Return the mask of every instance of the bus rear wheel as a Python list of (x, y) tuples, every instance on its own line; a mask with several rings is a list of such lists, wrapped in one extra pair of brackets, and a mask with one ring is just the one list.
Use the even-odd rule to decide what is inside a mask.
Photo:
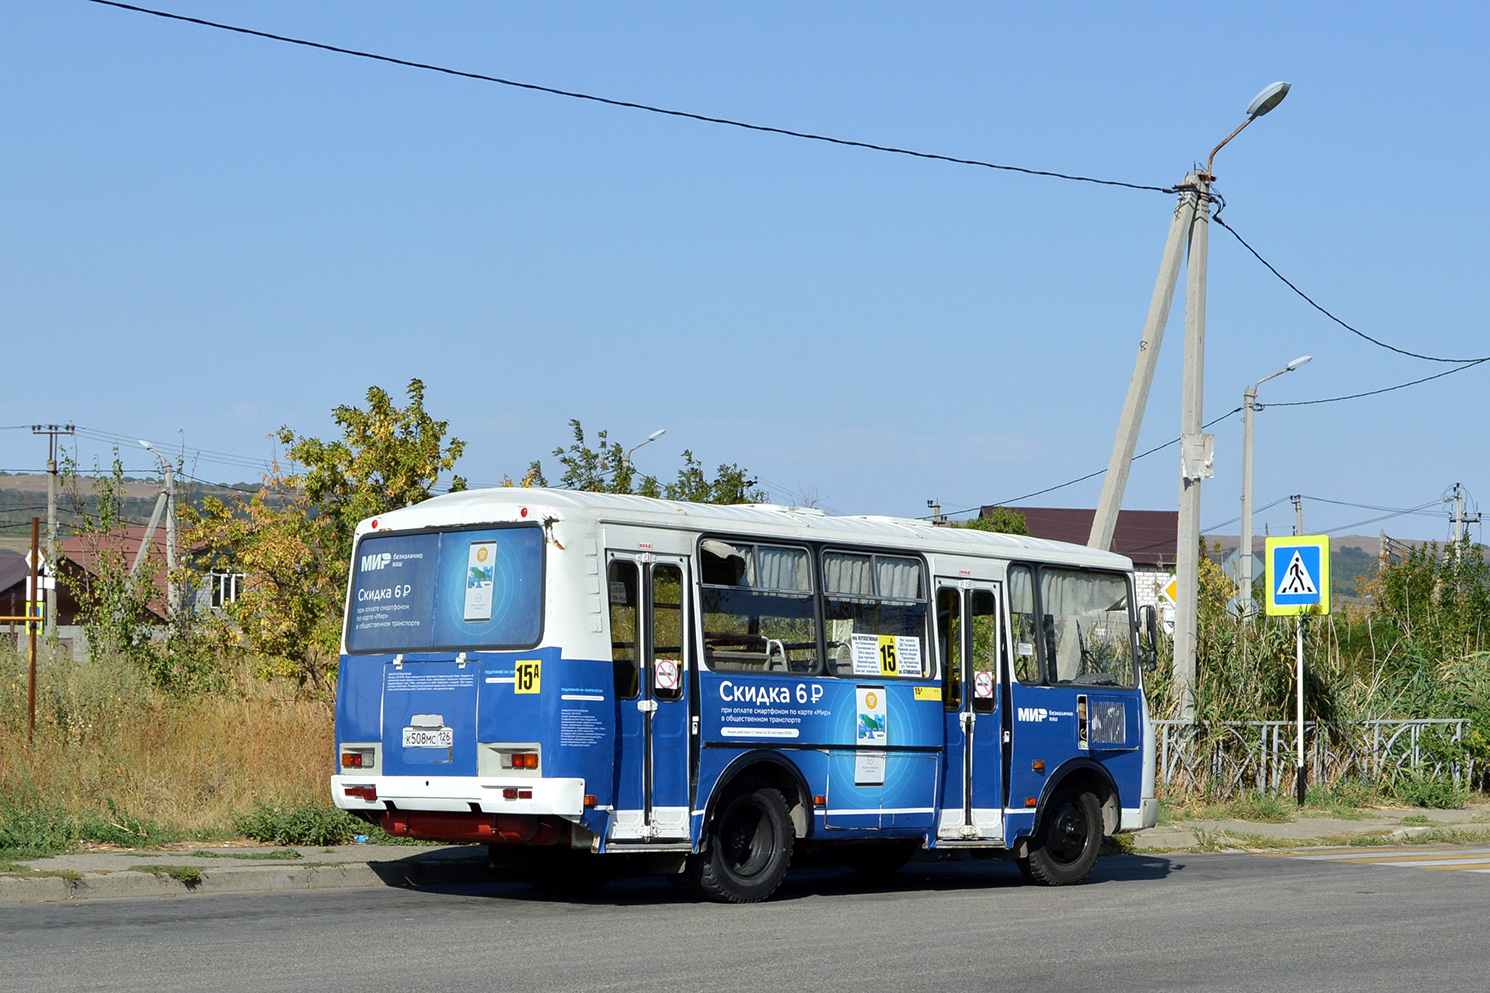
[(1068, 885), (1082, 882), (1094, 866), (1101, 849), (1103, 823), (1100, 805), (1096, 796), (1088, 791), (1062, 789), (1054, 796), (1040, 829), (1032, 843), (1029, 856), (1020, 861), (1020, 869), (1028, 878), (1048, 886)]
[(706, 896), (719, 902), (750, 903), (766, 900), (779, 886), (789, 868), (795, 836), (787, 804), (781, 792), (773, 787), (752, 780), (733, 789), (715, 813), (709, 832), (707, 851), (690, 859), (689, 873), (695, 886)]

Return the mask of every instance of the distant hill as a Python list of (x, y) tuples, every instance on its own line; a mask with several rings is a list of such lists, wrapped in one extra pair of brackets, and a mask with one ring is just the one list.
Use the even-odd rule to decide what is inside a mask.
[[(1333, 597), (1349, 600), (1364, 598), (1363, 582), (1375, 574), (1381, 553), (1381, 536), (1355, 535), (1330, 537), (1331, 559), (1330, 569)], [(1205, 541), (1213, 559), (1218, 560), (1240, 546), (1240, 536), (1206, 535)], [(1392, 556), (1399, 556), (1406, 549), (1414, 549), (1430, 543), (1424, 540), (1395, 539), (1387, 536)], [(1264, 547), (1265, 536), (1256, 536), (1254, 540), (1254, 553), (1261, 554)]]
[[(0, 548), (24, 551), (30, 546), (29, 522), (32, 517), (40, 518), (45, 529), (48, 477), (44, 474), (13, 474), (0, 472)], [(133, 523), (146, 524), (153, 510), (162, 485), (158, 479), (126, 477), (122, 514)], [(209, 495), (224, 499), (258, 487), (256, 483), (206, 484), (189, 481), (178, 486), (178, 501), (196, 504)], [(60, 489), (57, 500), (59, 535), (73, 534), (72, 523), (77, 520), (77, 509), (71, 495)], [(92, 478), (79, 479), (79, 487), (86, 512), (94, 512)]]

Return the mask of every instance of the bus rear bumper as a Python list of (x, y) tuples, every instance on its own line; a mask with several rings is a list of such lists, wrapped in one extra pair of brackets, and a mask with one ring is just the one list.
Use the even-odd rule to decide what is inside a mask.
[(584, 813), (585, 781), (581, 778), (500, 777), (429, 777), (333, 775), (330, 780), (335, 806), (348, 811), (383, 812), (389, 809), (423, 811), (528, 815), (553, 815), (577, 822)]

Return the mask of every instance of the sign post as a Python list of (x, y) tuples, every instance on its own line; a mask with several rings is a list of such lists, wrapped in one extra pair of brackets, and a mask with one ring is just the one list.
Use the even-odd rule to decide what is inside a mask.
[(1327, 615), (1330, 611), (1329, 539), (1327, 535), (1272, 537), (1266, 538), (1266, 615), (1271, 616), (1295, 616), (1297, 620), (1296, 635), (1296, 697), (1297, 725), (1296, 744), (1297, 800), (1300, 805), (1305, 802), (1307, 783), (1304, 749), (1304, 673), (1303, 628), (1305, 615)]

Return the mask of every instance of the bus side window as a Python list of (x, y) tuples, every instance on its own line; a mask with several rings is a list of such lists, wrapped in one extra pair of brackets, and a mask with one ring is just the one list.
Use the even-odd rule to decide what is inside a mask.
[(700, 543), (700, 595), (704, 661), (712, 671), (810, 675), (818, 673), (819, 623), (811, 578), (810, 557), (805, 548), (706, 539)]
[(678, 567), (671, 565), (655, 565), (652, 570), (652, 626), (651, 649), (653, 661), (652, 671), (654, 679), (658, 679), (656, 662), (675, 661), (681, 675), (670, 688), (653, 682), (654, 694), (662, 699), (679, 699), (684, 691), (681, 670), (686, 669), (685, 659), (682, 596), (682, 572)]
[(1040, 631), (1035, 610), (1033, 577), (1029, 566), (1010, 566), (1008, 573), (1008, 593), (1011, 622), (1011, 636), (1014, 677), (1022, 684), (1037, 685), (1043, 682), (1040, 660)]
[(962, 705), (962, 642), (961, 599), (959, 591), (954, 588), (944, 587), (938, 590), (936, 618), (937, 622), (939, 663), (942, 675), (944, 709), (950, 712), (960, 710)]
[(921, 560), (905, 556), (827, 551), (822, 556), (827, 643), (831, 672), (836, 675), (855, 677), (854, 643), (867, 635), (871, 648), (879, 638), (894, 638), (890, 661), (882, 661), (880, 675), (926, 679), (931, 674), (927, 666), (927, 589)]
[(633, 562), (617, 560), (610, 563), (608, 573), (610, 632), (612, 651), (614, 690), (618, 699), (636, 698), (639, 692), (638, 647), (639, 616), (638, 565)]
[(1136, 685), (1127, 581), (1121, 574), (1063, 568), (1042, 568), (1040, 572), (1040, 604), (1045, 614), (1044, 629), (1047, 671), (1050, 682), (1128, 687)]
[[(978, 672), (990, 672), (995, 683), (1000, 681), (999, 655), (1001, 647), (998, 635), (998, 600), (993, 591), (978, 589), (972, 592), (968, 622), (970, 626), (971, 642), (970, 654), (971, 670), (974, 680)], [(995, 705), (994, 697), (986, 697), (973, 699), (974, 709), (983, 712), (991, 711)]]

